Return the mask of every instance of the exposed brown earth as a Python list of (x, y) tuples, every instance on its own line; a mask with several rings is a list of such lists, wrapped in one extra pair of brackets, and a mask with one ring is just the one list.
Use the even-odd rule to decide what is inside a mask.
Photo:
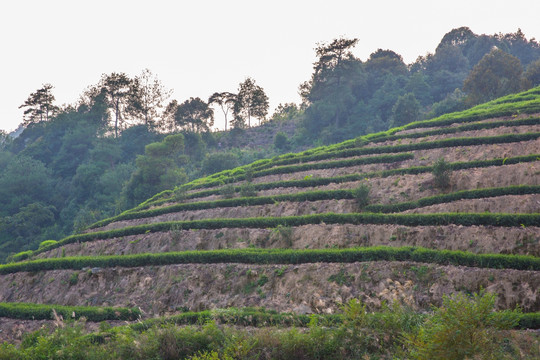
[[(270, 196), (280, 194), (288, 194), (300, 192), (320, 190), (354, 189), (361, 183), (368, 183), (371, 187), (370, 197), (373, 203), (387, 203), (407, 201), (440, 194), (440, 190), (433, 187), (433, 176), (430, 172), (416, 175), (396, 175), (382, 178), (378, 177), (368, 178), (362, 181), (357, 181), (341, 183), (333, 183), (326, 185), (314, 187), (298, 187), (276, 188), (258, 191), (257, 196)], [(490, 167), (459, 170), (453, 171), (451, 175), (451, 187), (448, 191), (468, 190), (491, 187), (501, 187), (515, 185), (540, 185), (540, 162), (533, 162)], [(221, 194), (185, 200), (185, 202), (211, 201), (224, 198)], [(326, 177), (335, 176), (333, 170), (320, 170), (324, 173), (319, 177)], [(164, 207), (172, 203), (166, 203), (159, 206), (151, 207), (154, 208)]]
[[(486, 269), (407, 262), (393, 262), (382, 261), (345, 264), (323, 263), (292, 265), (199, 264), (156, 266), (141, 268), (106, 268), (78, 272), (78, 284), (70, 285), (68, 281), (74, 270), (57, 270), (34, 273), (18, 273), (1, 276), (0, 281), (0, 302), (25, 302), (79, 306), (138, 306), (149, 316), (175, 312), (180, 308), (187, 308), (193, 311), (216, 308), (258, 306), (279, 311), (303, 313), (331, 313), (337, 311), (340, 305), (352, 298), (360, 298), (373, 310), (379, 308), (382, 301), (397, 300), (418, 309), (428, 310), (431, 305), (440, 305), (443, 297), (460, 291), (477, 292), (482, 289), (498, 293), (497, 308), (501, 309), (514, 308), (517, 304), (525, 311), (538, 311), (540, 307), (540, 296), (536, 290), (540, 287), (540, 273), (532, 271)], [(263, 274), (269, 279), (263, 286), (256, 284)]]
[(392, 246), (418, 246), (436, 249), (461, 250), (479, 253), (500, 253), (540, 255), (540, 228), (536, 227), (503, 228), (499, 227), (450, 225), (444, 226), (421, 226), (411, 227), (396, 225), (337, 225), (318, 224), (281, 229), (249, 229), (233, 228), (213, 230), (178, 230), (166, 233), (162, 232), (128, 236), (103, 240), (97, 240), (85, 243), (74, 243), (38, 255), (39, 258), (67, 256), (86, 255), (116, 255), (140, 253), (151, 253), (192, 250), (212, 250), (230, 248), (244, 248), (250, 246), (265, 248), (293, 248), (297, 249), (312, 248), (371, 246), (383, 245)]
[(477, 137), (494, 136), (506, 134), (521, 134), (531, 132), (540, 132), (540, 124), (535, 125), (527, 125), (511, 127), (507, 127), (507, 126), (489, 129), (472, 130), (459, 132), (448, 134), (434, 135), (416, 138), (397, 140), (388, 140), (383, 142), (369, 143), (364, 147), (373, 147), (388, 146), (409, 144), (416, 143), (433, 141), (450, 138), (471, 137)]
[[(123, 228), (124, 227), (172, 221), (187, 221), (200, 219), (227, 218), (265, 217), (294, 216), (331, 212), (338, 213), (353, 213), (359, 211), (355, 200), (330, 200), (306, 202), (281, 202), (274, 204), (217, 208), (178, 212), (170, 213), (148, 218), (118, 221), (92, 231), (100, 231)], [(459, 212), (464, 213), (482, 212), (503, 213), (534, 213), (540, 211), (540, 195), (518, 195), (489, 198), (462, 200), (449, 203), (439, 204), (405, 211), (405, 213)]]
[[(474, 121), (474, 123), (489, 123), (499, 121), (505, 121), (512, 122), (510, 121), (536, 117), (540, 117), (540, 114), (519, 114), (521, 115), (506, 116), (491, 118), (481, 120), (477, 121)], [(405, 134), (416, 133), (448, 127), (455, 127), (464, 125), (464, 123), (459, 123), (457, 122), (448, 126), (441, 126), (425, 128), (420, 127), (418, 128), (402, 130), (395, 133), (396, 135)]]
[[(193, 264), (123, 268), (102, 268), (42, 271), (31, 273), (23, 272), (0, 276), (0, 302), (31, 302), (41, 304), (140, 307), (146, 317), (171, 314), (179, 311), (251, 306), (296, 313), (335, 313), (348, 299), (359, 298), (372, 310), (380, 309), (382, 302), (398, 301), (420, 311), (441, 305), (443, 297), (457, 292), (472, 293), (483, 289), (497, 294), (497, 309), (511, 309), (519, 305), (524, 312), (540, 312), (540, 272), (506, 269), (491, 269), (409, 262), (375, 261), (351, 263), (319, 263), (294, 265)], [(265, 248), (319, 249), (367, 246), (419, 246), (433, 249), (540, 256), (540, 226), (497, 227), (491, 226), (426, 226), (322, 224), (264, 229), (227, 228), (212, 230), (175, 230), (70, 244), (38, 255), (37, 258), (86, 255), (115, 255), (250, 247)], [(414, 159), (400, 162), (306, 171), (254, 178), (254, 184), (297, 179), (337, 176), (430, 165), (442, 157), (449, 163), (540, 154), (540, 139), (516, 143), (470, 146), (413, 151)], [(159, 222), (204, 219), (291, 216), (331, 212), (348, 213), (359, 211), (354, 200), (327, 200), (308, 202), (278, 202), (274, 204), (185, 211), (132, 220), (120, 221), (92, 231), (106, 230)], [(416, 175), (399, 175), (307, 188), (277, 188), (259, 191), (258, 197), (318, 190), (354, 189), (364, 182), (370, 186), (370, 204), (389, 204), (415, 200), (443, 193), (434, 184), (433, 174), (428, 172)], [(449, 192), (516, 185), (540, 185), (540, 161), (452, 171)], [(540, 209), (540, 194), (461, 200), (409, 210), (405, 213), (538, 213)], [(369, 147), (414, 143), (453, 137), (475, 137), (540, 131), (539, 125), (505, 127), (370, 144)], [(48, 322), (8, 320), (0, 319), (0, 340), (17, 341), (23, 332), (39, 328)], [(220, 194), (185, 201), (190, 202), (222, 199)], [(486, 122), (530, 117), (523, 115), (481, 121)], [(401, 133), (427, 131), (435, 128), (405, 130)], [(74, 273), (79, 277), (77, 282), (70, 281)], [(96, 324), (85, 325), (92, 329)]]

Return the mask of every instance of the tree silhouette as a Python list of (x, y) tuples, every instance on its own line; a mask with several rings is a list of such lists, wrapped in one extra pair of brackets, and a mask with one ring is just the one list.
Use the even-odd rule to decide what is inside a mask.
[(51, 84), (44, 84), (42, 88), (30, 94), (27, 100), (18, 108), (27, 108), (24, 112), (23, 124), (27, 126), (31, 124), (49, 120), (49, 118), (55, 114), (59, 109), (57, 106), (53, 105), (55, 98), (51, 91), (53, 87)]

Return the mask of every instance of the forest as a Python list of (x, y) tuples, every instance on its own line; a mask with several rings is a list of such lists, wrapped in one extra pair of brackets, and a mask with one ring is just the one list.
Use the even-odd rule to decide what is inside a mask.
[[(81, 232), (96, 221), (118, 215), (158, 193), (200, 177), (284, 153), (337, 142), (450, 112), (464, 110), (483, 102), (540, 85), (540, 45), (535, 39), (527, 39), (521, 30), (509, 34), (479, 35), (464, 27), (451, 30), (441, 40), (434, 52), (417, 58), (414, 63), (406, 64), (400, 55), (391, 50), (377, 49), (364, 62), (353, 55), (353, 49), (359, 40), (341, 38), (316, 46), (312, 77), (298, 87), (303, 102), (282, 104), (269, 116), (268, 96), (253, 78), (245, 78), (234, 92), (218, 91), (207, 99), (192, 97), (182, 102), (170, 98), (170, 90), (165, 88), (157, 76), (146, 69), (133, 79), (124, 73), (104, 74), (95, 84), (88, 87), (74, 104), (61, 106), (55, 105), (54, 86), (47, 83), (29, 95), (21, 107), (24, 111), (23, 130), (17, 138), (0, 131), (0, 261), (4, 262), (12, 254), (27, 250), (35, 250), (45, 240), (56, 240)], [(225, 130), (213, 131), (215, 111), (225, 117)]]

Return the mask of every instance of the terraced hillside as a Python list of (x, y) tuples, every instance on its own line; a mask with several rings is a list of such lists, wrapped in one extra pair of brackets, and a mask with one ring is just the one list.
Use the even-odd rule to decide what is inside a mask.
[[(496, 308), (501, 310), (519, 307), (532, 318), (539, 319), (540, 297), (540, 87), (527, 92), (502, 98), (475, 108), (329, 146), (312, 149), (298, 154), (288, 154), (210, 176), (159, 194), (119, 216), (96, 223), (84, 233), (45, 243), (38, 251), (17, 254), (13, 263), (0, 266), (0, 300), (7, 310), (2, 314), (0, 337), (15, 339), (18, 333), (39, 327), (52, 311), (47, 307), (41, 319), (32, 312), (40, 305), (71, 306), (64, 316), (108, 313), (107, 318), (85, 315), (89, 321), (123, 321), (138, 317), (179, 316), (186, 311), (252, 307), (293, 314), (319, 314), (330, 317), (339, 312), (343, 304), (356, 297), (371, 311), (379, 311), (384, 303), (399, 302), (421, 313), (442, 304), (445, 295), (485, 291), (497, 294)], [(536, 319), (523, 327), (537, 327)], [(100, 307), (117, 307), (116, 313)]]

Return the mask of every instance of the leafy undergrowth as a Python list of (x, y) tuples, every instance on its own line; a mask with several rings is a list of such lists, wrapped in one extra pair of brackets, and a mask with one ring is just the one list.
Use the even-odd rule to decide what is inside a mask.
[(85, 333), (80, 322), (71, 323), (52, 332), (43, 329), (26, 335), (18, 346), (5, 343), (0, 346), (0, 359), (171, 359), (419, 359), (536, 359), (540, 356), (538, 333), (511, 330), (519, 324), (520, 310), (494, 312), (495, 295), (483, 293), (471, 296), (459, 295), (445, 298), (443, 306), (428, 314), (418, 314), (396, 303), (391, 306), (385, 306), (379, 313), (369, 314), (362, 303), (354, 298), (342, 307), (341, 322), (325, 323), (317, 316), (311, 317), (306, 329), (273, 327), (251, 328), (216, 324), (213, 320), (201, 319), (201, 324), (185, 326), (161, 323), (148, 327), (135, 325), (111, 328), (104, 322), (97, 333)]

